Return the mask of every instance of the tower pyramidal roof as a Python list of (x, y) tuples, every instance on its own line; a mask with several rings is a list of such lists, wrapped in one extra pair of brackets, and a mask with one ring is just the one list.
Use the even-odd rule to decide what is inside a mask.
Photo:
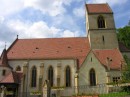
[(0, 60), (0, 67), (10, 67), (8, 64), (8, 60), (7, 53), (6, 49), (4, 49), (1, 55)]
[(86, 8), (89, 14), (90, 13), (113, 13), (111, 8), (110, 7), (107, 3), (102, 3), (104, 4), (86, 4)]

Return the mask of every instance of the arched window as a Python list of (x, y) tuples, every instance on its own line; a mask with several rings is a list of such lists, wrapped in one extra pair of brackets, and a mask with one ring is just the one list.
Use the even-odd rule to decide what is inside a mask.
[(98, 28), (105, 28), (105, 21), (103, 17), (104, 16), (99, 16), (97, 20), (98, 24)]
[(37, 71), (35, 65), (32, 69), (32, 74), (31, 79), (32, 77), (31, 82), (31, 87), (36, 87), (37, 75)]
[(68, 65), (65, 72), (66, 76), (66, 87), (70, 87), (71, 85), (71, 74), (70, 67)]
[(50, 66), (48, 72), (48, 79), (50, 83), (51, 86), (53, 86), (53, 70), (52, 66)]
[(16, 71), (21, 71), (21, 67), (19, 65), (17, 68), (16, 66)]
[(95, 71), (96, 70), (92, 69), (90, 71), (90, 84), (91, 86), (95, 86), (96, 84), (96, 76)]

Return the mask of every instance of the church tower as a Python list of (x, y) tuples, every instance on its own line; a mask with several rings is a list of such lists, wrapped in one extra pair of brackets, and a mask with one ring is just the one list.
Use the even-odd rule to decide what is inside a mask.
[(111, 49), (118, 48), (118, 42), (117, 38), (115, 25), (114, 20), (113, 13), (111, 9), (107, 3), (105, 4), (86, 4), (86, 27), (88, 32), (88, 36), (91, 48), (92, 49)]

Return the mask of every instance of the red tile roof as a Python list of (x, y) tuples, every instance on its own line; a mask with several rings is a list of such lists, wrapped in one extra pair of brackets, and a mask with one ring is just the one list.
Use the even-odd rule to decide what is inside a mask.
[[(18, 39), (8, 50), (8, 54), (7, 52), (8, 58), (9, 60), (16, 59), (77, 59), (78, 64), (79, 68), (83, 62), (88, 54), (90, 50), (90, 47), (88, 38), (84, 37), (80, 37), (78, 38), (53, 38), (35, 39)], [(110, 65), (111, 69), (119, 69), (120, 67), (121, 60), (123, 60), (122, 55), (121, 55), (119, 50), (118, 49), (114, 49), (112, 50), (93, 50), (94, 53), (100, 61), (104, 66), (107, 66), (107, 57), (112, 59), (112, 61)]]
[(119, 50), (118, 49), (115, 49), (111, 50), (93, 50), (93, 51), (95, 55), (101, 63), (102, 64), (106, 67), (108, 66), (108, 57), (110, 61), (111, 58), (111, 60), (109, 64), (110, 68), (112, 69), (116, 69), (120, 70), (121, 68), (121, 62), (125, 61), (124, 60)]
[(113, 13), (111, 9), (107, 3), (103, 4), (86, 4), (86, 8), (89, 14), (90, 13)]
[(4, 49), (1, 55), (0, 60), (0, 67), (9, 67), (10, 69), (10, 66), (8, 64), (7, 52), (6, 49)]
[(11, 72), (5, 76), (0, 82), (1, 83), (17, 83), (17, 84), (21, 82), (21, 79), (23, 74), (21, 73)]
[(78, 59), (79, 65), (83, 62), (86, 56), (90, 50), (89, 42), (88, 38), (84, 37), (80, 37), (76, 38), (51, 38), (35, 39), (19, 39), (16, 41), (15, 41), (14, 45), (11, 46), (8, 51), (8, 59), (67, 59), (71, 58)]

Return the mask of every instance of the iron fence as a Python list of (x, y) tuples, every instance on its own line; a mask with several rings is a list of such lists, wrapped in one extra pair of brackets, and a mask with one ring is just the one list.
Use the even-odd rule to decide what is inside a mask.
[[(65, 87), (61, 88), (60, 86), (58, 89), (58, 87), (54, 89), (52, 87), (50, 97), (67, 97), (78, 96), (93, 95), (99, 95), (99, 97), (126, 97), (123, 95), (128, 95), (128, 94), (130, 91), (130, 84), (125, 84), (119, 85), (117, 84), (113, 85), (99, 84), (95, 86), (83, 85), (76, 87)], [(43, 92), (39, 91), (40, 92), (19, 92), (15, 95), (8, 94), (7, 93), (5, 97), (43, 97)], [(109, 94), (110, 94), (110, 96), (105, 96)], [(129, 95), (128, 97), (130, 97)]]

